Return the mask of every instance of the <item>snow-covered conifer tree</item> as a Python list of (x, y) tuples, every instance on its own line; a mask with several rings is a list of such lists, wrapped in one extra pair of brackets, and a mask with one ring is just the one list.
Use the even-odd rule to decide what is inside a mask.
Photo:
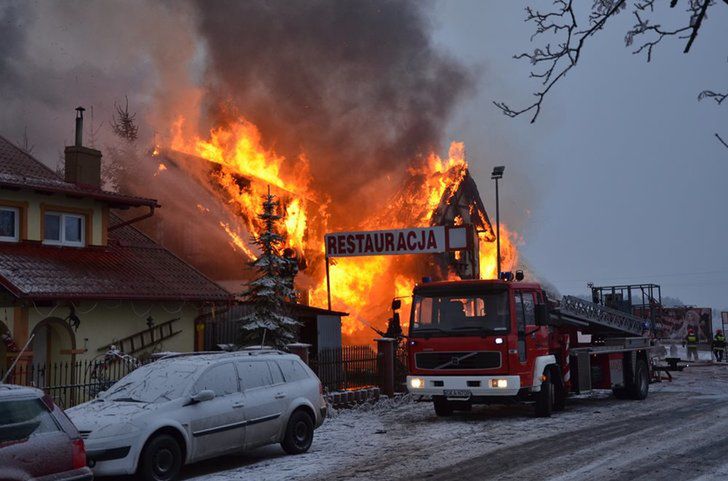
[(285, 302), (294, 302), (298, 294), (292, 287), (293, 283), (289, 276), (291, 260), (281, 255), (281, 249), (284, 239), (277, 231), (277, 224), (281, 217), (277, 214), (280, 204), (270, 192), (270, 187), (268, 194), (263, 197), (263, 212), (258, 215), (264, 227), (264, 231), (252, 240), (259, 248), (262, 254), (249, 264), (258, 272), (258, 277), (248, 284), (248, 289), (243, 295), (252, 305), (252, 311), (241, 318), (242, 329), (241, 340), (244, 344), (272, 345), (278, 348), (283, 348), (288, 344), (296, 341), (298, 322), (286, 314)]

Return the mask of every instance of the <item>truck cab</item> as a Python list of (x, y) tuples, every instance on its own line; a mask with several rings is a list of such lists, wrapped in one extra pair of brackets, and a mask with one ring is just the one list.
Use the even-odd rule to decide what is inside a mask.
[[(545, 297), (539, 284), (507, 282), (503, 280), (470, 280), (425, 283), (414, 288), (408, 340), (408, 358), (410, 374), (407, 379), (409, 391), (432, 396), (437, 414), (446, 415), (456, 408), (468, 408), (475, 403), (486, 403), (494, 401), (537, 399), (545, 381), (550, 381), (551, 374), (558, 375), (557, 357), (550, 352), (550, 332), (543, 319)], [(550, 405), (556, 403), (554, 386), (547, 386)]]

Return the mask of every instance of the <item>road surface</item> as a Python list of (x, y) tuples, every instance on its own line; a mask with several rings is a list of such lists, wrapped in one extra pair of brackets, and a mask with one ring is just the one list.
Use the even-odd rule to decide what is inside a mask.
[(447, 418), (436, 418), (431, 404), (407, 400), (341, 412), (318, 430), (311, 452), (299, 456), (286, 456), (278, 446), (266, 447), (244, 455), (230, 456), (186, 467), (184, 479), (223, 481), (254, 479), (262, 481), (400, 479), (406, 480), (515, 479), (521, 480), (534, 479), (574, 480), (579, 479), (726, 479), (728, 475), (728, 365), (690, 368), (675, 375), (675, 382), (652, 384), (650, 395), (646, 401), (617, 401), (604, 390), (569, 400), (566, 410), (549, 418), (534, 418), (530, 406), (482, 407)]

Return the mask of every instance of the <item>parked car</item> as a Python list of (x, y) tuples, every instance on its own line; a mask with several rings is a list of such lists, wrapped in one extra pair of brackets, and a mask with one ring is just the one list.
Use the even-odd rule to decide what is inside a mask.
[(64, 413), (43, 391), (34, 388), (4, 384), (0, 384), (0, 478), (4, 481), (46, 480), (61, 481), (85, 481), (93, 479), (92, 471), (87, 467), (84, 444), (78, 431)]
[(270, 350), (244, 350), (235, 352), (177, 354), (142, 366), (123, 378), (93, 400), (68, 410), (69, 416), (79, 429), (86, 442), (89, 464), (96, 475), (136, 474), (139, 479), (162, 481), (174, 479), (184, 464), (279, 442), (288, 454), (298, 454), (307, 451), (312, 443), (314, 430), (323, 423), (326, 413), (326, 405), (320, 380), (298, 356)]

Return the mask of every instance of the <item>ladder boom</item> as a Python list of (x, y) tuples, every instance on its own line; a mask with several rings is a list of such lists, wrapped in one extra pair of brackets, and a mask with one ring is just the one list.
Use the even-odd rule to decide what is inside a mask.
[(558, 309), (554, 314), (559, 321), (564, 322), (571, 322), (578, 325), (594, 325), (594, 324), (634, 335), (641, 336), (644, 330), (643, 324), (643, 320), (630, 314), (613, 309), (572, 296), (563, 296)]

